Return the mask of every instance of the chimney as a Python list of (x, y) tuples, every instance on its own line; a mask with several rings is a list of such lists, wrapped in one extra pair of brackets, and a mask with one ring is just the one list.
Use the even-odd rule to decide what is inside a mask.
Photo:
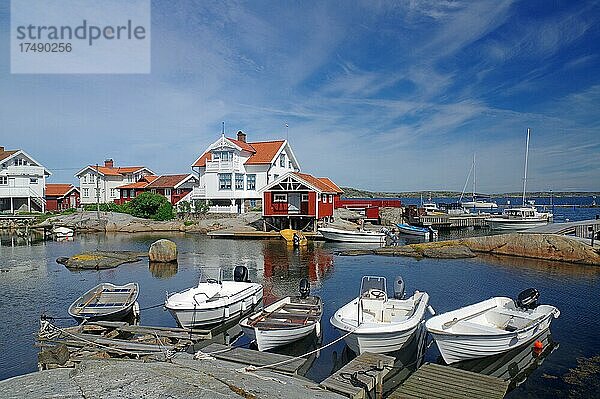
[(237, 140), (245, 143), (246, 141), (246, 134), (244, 133), (241, 130), (237, 132)]
[(113, 168), (113, 164), (114, 165), (113, 159), (106, 159), (104, 162), (104, 166), (108, 168)]

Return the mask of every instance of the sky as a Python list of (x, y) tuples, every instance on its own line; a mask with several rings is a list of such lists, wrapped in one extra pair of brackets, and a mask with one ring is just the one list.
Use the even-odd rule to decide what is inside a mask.
[(533, 191), (600, 191), (600, 2), (596, 1), (366, 1), (253, 1), (249, 2), (175, 1), (152, 3), (151, 74), (10, 74), (10, 7), (7, 1), (0, 2), (0, 146), (23, 149), (53, 172), (49, 182), (76, 182), (72, 175), (83, 167), (112, 157), (117, 165), (144, 165), (159, 173), (187, 173), (198, 156), (220, 136), (222, 121), (230, 138), (240, 129), (253, 141), (288, 138), (304, 172), (332, 178), (338, 185), (379, 191), (462, 190), (475, 153), (478, 192), (497, 193), (521, 190), (527, 128), (531, 128), (527, 187)]

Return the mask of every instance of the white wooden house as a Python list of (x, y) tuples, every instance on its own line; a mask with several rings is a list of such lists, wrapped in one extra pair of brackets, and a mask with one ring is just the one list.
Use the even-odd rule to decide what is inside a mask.
[(45, 197), (46, 178), (52, 175), (45, 167), (24, 151), (19, 149), (15, 150), (6, 150), (0, 145), (0, 212), (9, 212), (13, 213), (19, 210), (45, 212), (46, 208)]
[(246, 134), (239, 131), (236, 139), (228, 138), (223, 134), (218, 140), (211, 144), (193, 164), (192, 168), (198, 177), (199, 184), (185, 199), (191, 202), (195, 200), (209, 200), (211, 205), (210, 212), (241, 213), (260, 205), (262, 201), (261, 189), (280, 176), (292, 171), (300, 171), (300, 166), (287, 140), (281, 140), (250, 142), (246, 141)]

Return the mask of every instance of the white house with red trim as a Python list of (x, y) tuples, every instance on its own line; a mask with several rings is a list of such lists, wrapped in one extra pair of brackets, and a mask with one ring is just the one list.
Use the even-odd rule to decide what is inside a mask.
[(300, 166), (287, 140), (279, 140), (250, 142), (246, 140), (246, 134), (239, 131), (236, 139), (228, 138), (223, 134), (219, 139), (210, 145), (192, 165), (192, 170), (197, 173), (199, 184), (185, 199), (191, 202), (195, 200), (209, 200), (211, 205), (210, 212), (242, 213), (262, 203), (261, 189), (286, 173), (300, 170)]
[(0, 146), (0, 212), (14, 212), (20, 210), (45, 212), (46, 208), (45, 194), (46, 180), (51, 174), (45, 167), (24, 151), (20, 149), (12, 150), (7, 150), (2, 146)]
[(100, 203), (109, 203), (114, 201), (120, 199), (120, 191), (119, 186), (129, 183), (136, 182), (146, 175), (155, 175), (150, 169), (143, 166), (135, 166), (115, 167), (112, 159), (107, 159), (102, 166), (88, 165), (75, 174), (80, 183), (80, 202), (82, 205)]

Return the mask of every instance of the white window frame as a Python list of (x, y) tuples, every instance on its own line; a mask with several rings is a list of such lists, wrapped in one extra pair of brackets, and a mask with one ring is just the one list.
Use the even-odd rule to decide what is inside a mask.
[[(235, 182), (234, 187), (235, 185), (235, 190), (244, 190), (245, 185), (244, 184), (244, 174), (242, 173), (235, 173)], [(238, 185), (238, 183), (242, 183)], [(241, 176), (241, 180), (240, 178)]]
[(329, 196), (329, 203), (333, 203), (333, 195), (331, 194), (329, 194), (328, 198)]
[(322, 203), (326, 203), (327, 201), (327, 194), (321, 194), (321, 201)]
[(82, 177), (82, 183), (87, 183), (87, 174), (84, 174)]
[(281, 203), (286, 202), (287, 202), (288, 198), (286, 193), (273, 193), (273, 202)]
[(32, 177), (30, 177), (29, 185), (30, 184), (38, 184), (38, 178)]
[(0, 176), (0, 185), (8, 185), (8, 177), (6, 176)]
[(83, 188), (83, 194), (82, 192), (83, 197), (84, 197), (88, 198), (89, 196), (89, 188)]
[(165, 195), (166, 197), (170, 197), (171, 195), (171, 189), (169, 188), (165, 188)]
[(115, 198), (116, 196), (116, 190), (115, 188), (111, 188), (110, 190), (110, 194), (111, 198)]
[(308, 202), (309, 200), (309, 194), (306, 193), (306, 194), (303, 193), (301, 197), (301, 202)]
[[(231, 173), (219, 173), (218, 176), (218, 189), (221, 191), (227, 191), (232, 190), (232, 179), (233, 177)], [(229, 176), (229, 179), (221, 179), (221, 176), (226, 177), (224, 176)], [(227, 180), (229, 184), (227, 187)], [(222, 184), (223, 181), (226, 184)]]
[(247, 174), (246, 177), (246, 189), (249, 190), (256, 190), (256, 174)]
[(280, 167), (286, 168), (285, 167), (285, 162), (286, 158), (285, 153), (281, 153), (280, 156)]

